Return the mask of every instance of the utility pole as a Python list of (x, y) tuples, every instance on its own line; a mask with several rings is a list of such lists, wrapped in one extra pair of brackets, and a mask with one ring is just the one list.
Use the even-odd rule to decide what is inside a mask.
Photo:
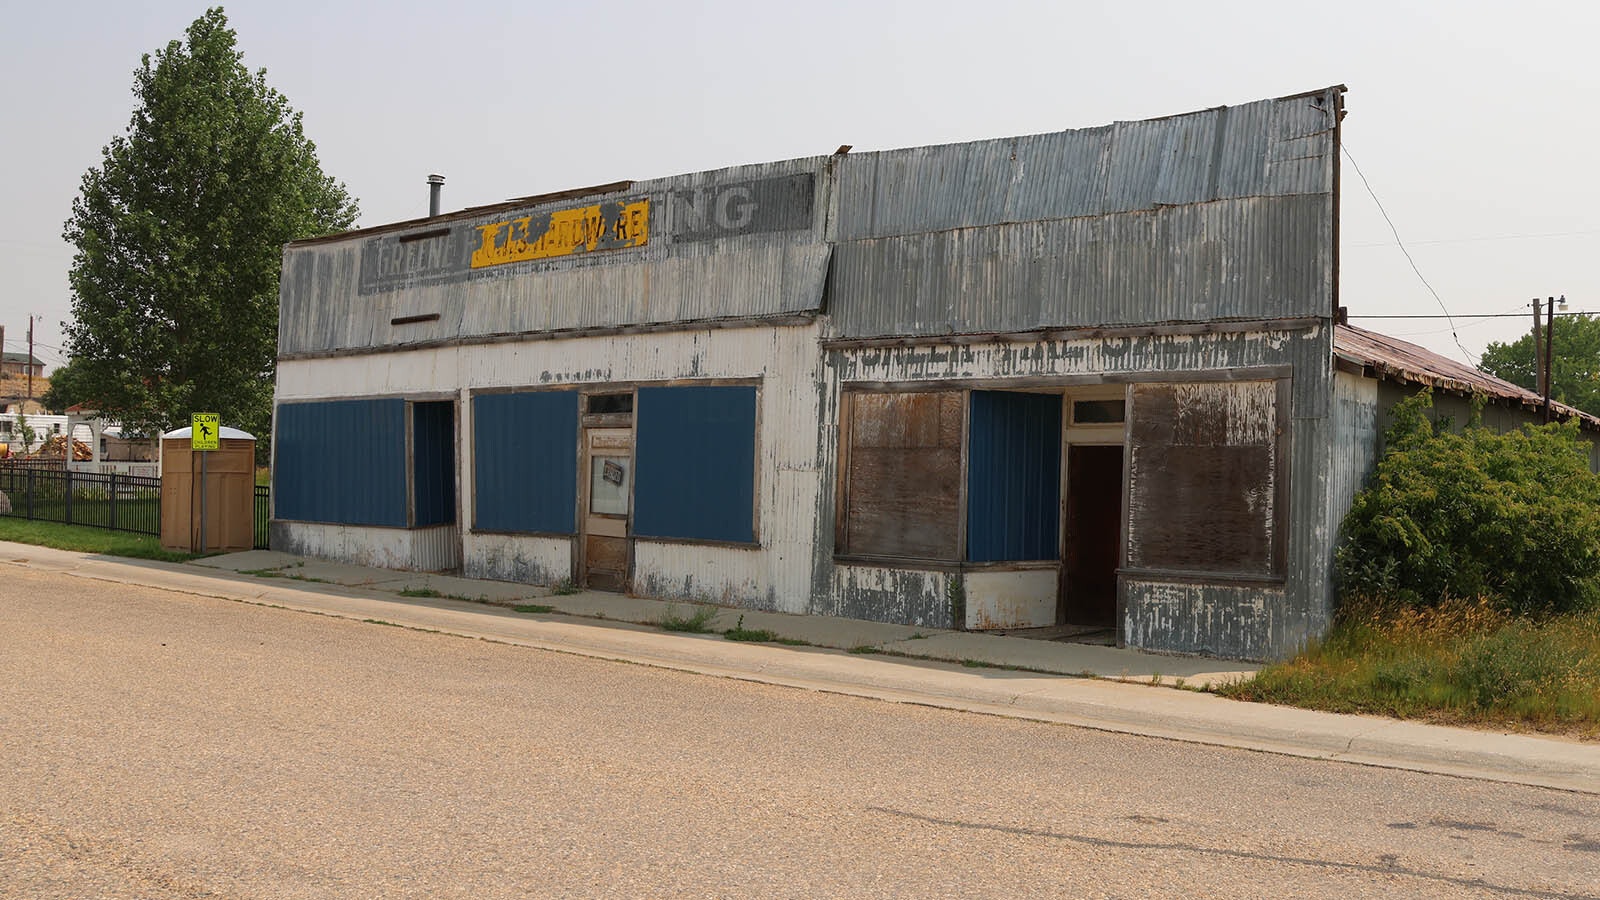
[[(1551, 401), (1553, 374), (1553, 324), (1558, 301), (1556, 297), (1549, 297), (1546, 304), (1546, 323), (1544, 333), (1545, 340), (1540, 381), (1543, 401), (1543, 417), (1546, 424), (1552, 420)], [(1558, 302), (1564, 311), (1568, 305), (1563, 294)], [(1538, 342), (1537, 327), (1535, 337), (1536, 349)], [(1537, 300), (1535, 299), (1537, 323)]]
[(32, 362), (34, 358), (34, 316), (30, 314), (28, 332), (28, 358), (25, 364), (28, 375), (27, 399), (30, 403), (33, 399), (33, 366)]
[(1533, 325), (1532, 336), (1535, 382), (1535, 391), (1542, 398), (1546, 392), (1543, 337), (1542, 332), (1542, 303), (1540, 298), (1534, 297), (1531, 303), (1533, 311)]

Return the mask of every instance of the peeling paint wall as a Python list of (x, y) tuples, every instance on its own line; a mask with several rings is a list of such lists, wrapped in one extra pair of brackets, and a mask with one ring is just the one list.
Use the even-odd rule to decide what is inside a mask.
[(573, 539), (564, 537), (475, 533), (468, 530), (463, 537), (463, 575), (468, 577), (540, 585), (557, 585), (574, 576)]
[(965, 605), (965, 627), (972, 630), (1050, 626), (1056, 624), (1058, 597), (1058, 572), (1054, 568), (1006, 571), (990, 570), (974, 570), (964, 573)]
[(960, 627), (952, 619), (952, 600), (960, 592), (960, 573), (851, 564), (831, 566), (831, 579), (813, 598), (810, 613), (883, 622), (938, 628)]
[(1285, 590), (1213, 584), (1129, 581), (1124, 584), (1126, 599), (1123, 627), (1124, 639), (1129, 646), (1252, 660), (1272, 659), (1283, 653), (1280, 644), (1284, 630), (1280, 622), (1290, 602)]

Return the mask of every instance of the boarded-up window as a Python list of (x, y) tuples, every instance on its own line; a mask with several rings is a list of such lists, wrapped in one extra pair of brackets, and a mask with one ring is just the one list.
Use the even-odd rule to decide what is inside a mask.
[(639, 388), (636, 415), (636, 480), (634, 490), (634, 533), (639, 536), (752, 543), (755, 539), (754, 526), (757, 392), (755, 386), (713, 385)]
[(1282, 573), (1282, 527), (1285, 492), (1281, 442), (1284, 399), (1276, 380), (1193, 384), (1141, 384), (1133, 386), (1130, 437), (1130, 498), (1128, 516), (1128, 563), (1131, 568), (1275, 576)]
[(578, 393), (568, 390), (486, 394), (473, 397), (475, 530), (491, 531), (570, 534), (576, 531), (578, 428)]
[(957, 561), (960, 555), (960, 503), (963, 400), (960, 391), (905, 393), (846, 393), (844, 485), (840, 523), (839, 548), (844, 554)]
[(278, 406), (275, 439), (275, 515), (279, 519), (326, 523), (407, 528), (406, 402), (398, 398), (283, 403)]

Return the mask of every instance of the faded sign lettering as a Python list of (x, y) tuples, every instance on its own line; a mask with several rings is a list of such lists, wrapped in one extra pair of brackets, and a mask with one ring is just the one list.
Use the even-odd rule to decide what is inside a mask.
[(698, 241), (733, 235), (761, 233), (809, 228), (812, 223), (813, 177), (810, 173), (741, 183), (721, 184), (673, 191), (673, 238), (678, 241)]
[(474, 269), (517, 262), (554, 258), (595, 251), (645, 246), (649, 239), (649, 200), (641, 199), (625, 203), (604, 203), (575, 209), (536, 214), (476, 226), (480, 241), (471, 256), (470, 267)]

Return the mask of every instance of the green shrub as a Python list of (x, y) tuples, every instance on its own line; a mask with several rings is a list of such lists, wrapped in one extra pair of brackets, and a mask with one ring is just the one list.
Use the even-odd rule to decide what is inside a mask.
[(1345, 519), (1336, 564), (1342, 592), (1347, 597), (1383, 598), (1409, 605), (1432, 605), (1449, 598), (1486, 598), (1503, 611), (1517, 615), (1550, 613), (1590, 607), (1600, 600), (1600, 479), (1588, 470), (1588, 444), (1579, 439), (1576, 422), (1524, 427), (1519, 431), (1499, 435), (1473, 423), (1458, 434), (1436, 427), (1424, 414), (1432, 405), (1431, 393), (1423, 392), (1396, 405), (1385, 452)]

